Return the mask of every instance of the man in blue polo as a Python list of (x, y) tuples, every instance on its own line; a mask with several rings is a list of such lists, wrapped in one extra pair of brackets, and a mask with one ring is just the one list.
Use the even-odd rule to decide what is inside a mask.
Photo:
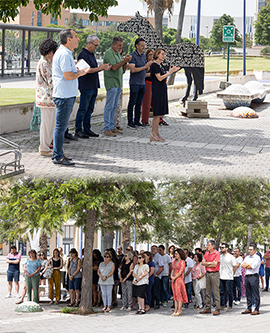
[(77, 48), (79, 40), (76, 33), (73, 29), (65, 29), (60, 32), (60, 39), (61, 45), (54, 55), (52, 68), (53, 84), (53, 100), (56, 106), (56, 124), (54, 132), (53, 147), (53, 163), (59, 165), (72, 166), (76, 163), (71, 162), (69, 158), (65, 157), (63, 151), (63, 144), (65, 132), (68, 126), (69, 119), (72, 112), (76, 96), (78, 95), (78, 77), (82, 76), (88, 73), (90, 69), (77, 70), (72, 54), (75, 48)]
[(81, 138), (86, 139), (90, 137), (98, 137), (99, 135), (95, 133), (91, 130), (91, 116), (94, 110), (95, 102), (100, 86), (98, 72), (105, 70), (109, 71), (112, 67), (107, 64), (101, 64), (98, 66), (94, 53), (97, 49), (99, 45), (99, 38), (94, 35), (89, 35), (87, 39), (87, 44), (85, 48), (83, 48), (78, 57), (78, 61), (82, 59), (90, 66), (90, 70), (88, 74), (79, 78), (80, 102), (76, 117), (75, 128), (76, 126), (75, 136)]
[[(137, 38), (135, 42), (135, 46), (136, 50), (131, 54), (132, 58), (129, 63), (130, 73), (130, 96), (127, 113), (128, 122), (127, 127), (135, 130), (137, 126), (144, 126), (140, 122), (141, 106), (145, 92), (145, 83), (146, 71), (150, 66), (152, 62), (147, 62), (146, 55), (144, 54), (145, 46), (145, 42), (143, 38)], [(135, 105), (135, 115), (133, 118), (133, 111)]]

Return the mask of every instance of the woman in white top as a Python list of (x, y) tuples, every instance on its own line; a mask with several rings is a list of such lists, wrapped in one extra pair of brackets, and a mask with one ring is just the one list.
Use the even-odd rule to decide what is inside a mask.
[(138, 299), (139, 310), (135, 313), (140, 314), (146, 314), (144, 300), (147, 286), (149, 282), (149, 266), (148, 266), (145, 254), (139, 254), (138, 257), (138, 263), (135, 267), (133, 273), (134, 280), (133, 281), (133, 297), (137, 297)]

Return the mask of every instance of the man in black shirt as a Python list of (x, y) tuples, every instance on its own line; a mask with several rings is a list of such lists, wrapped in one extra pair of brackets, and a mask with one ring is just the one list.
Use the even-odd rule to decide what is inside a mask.
[(87, 39), (87, 44), (85, 48), (81, 51), (78, 57), (78, 60), (82, 59), (86, 61), (90, 67), (91, 71), (83, 77), (79, 78), (79, 89), (81, 94), (80, 97), (80, 104), (77, 112), (75, 125), (76, 129), (75, 135), (80, 138), (98, 137), (99, 135), (91, 131), (91, 115), (93, 112), (96, 98), (98, 93), (98, 89), (100, 86), (99, 80), (98, 73), (103, 70), (110, 70), (111, 66), (108, 64), (102, 64), (98, 66), (94, 53), (94, 51), (99, 47), (99, 41), (98, 37), (94, 35), (90, 35)]

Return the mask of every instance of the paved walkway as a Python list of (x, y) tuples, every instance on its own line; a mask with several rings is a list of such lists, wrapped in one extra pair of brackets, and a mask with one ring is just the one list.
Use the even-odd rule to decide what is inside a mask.
[[(89, 316), (80, 316), (68, 314), (62, 314), (59, 310), (67, 305), (63, 303), (51, 306), (46, 302), (42, 302), (41, 305), (44, 311), (40, 313), (30, 313), (24, 314), (15, 312), (16, 304), (15, 306), (16, 298), (6, 299), (4, 298), (7, 292), (5, 257), (0, 256), (0, 298), (1, 302), (0, 321), (0, 332), (27, 333), (45, 333), (49, 332), (66, 333), (82, 333), (86, 332), (99, 333), (120, 333), (124, 332), (133, 333), (163, 333), (167, 331), (173, 333), (178, 333), (183, 331), (186, 333), (209, 333), (209, 331), (223, 333), (240, 333), (269, 332), (270, 293), (261, 293), (261, 314), (258, 316), (243, 315), (239, 314), (246, 308), (245, 298), (239, 306), (234, 306), (233, 311), (229, 313), (222, 311), (220, 316), (206, 315), (199, 314), (197, 310), (193, 310), (191, 305), (189, 309), (183, 309), (183, 313), (182, 317), (171, 317), (171, 307), (172, 301), (169, 302), (169, 307), (151, 311), (143, 316), (136, 315), (134, 311), (130, 312), (120, 311), (119, 308), (113, 309), (111, 313), (105, 314), (100, 312), (101, 308), (96, 308), (97, 313)], [(23, 284), (23, 280), (20, 283), (20, 290), (22, 290)]]
[[(269, 177), (270, 157), (270, 95), (265, 102), (254, 107), (259, 115), (259, 119), (237, 119), (229, 116), (231, 112), (224, 109), (223, 102), (213, 94), (202, 95), (201, 99), (208, 101), (210, 119), (194, 119), (186, 118), (181, 115), (181, 107), (178, 101), (170, 103), (170, 113), (165, 119), (171, 126), (160, 128), (161, 135), (166, 139), (166, 143), (150, 143), (149, 136), (151, 131), (150, 127), (133, 130), (126, 128), (126, 116), (124, 112), (122, 122), (124, 134), (111, 139), (102, 135), (103, 121), (101, 116), (93, 117), (92, 126), (93, 131), (101, 134), (99, 138), (84, 139), (64, 145), (65, 154), (73, 158), (76, 163), (76, 167), (66, 167), (54, 165), (50, 158), (38, 156), (39, 136), (38, 132), (24, 131), (10, 133), (3, 136), (21, 145), (23, 155), (22, 162), (25, 167), (27, 176), (56, 177), (107, 176), (145, 176), (154, 175), (158, 177), (167, 176), (175, 176), (184, 177), (196, 175), (223, 176), (257, 176)], [(69, 128), (73, 131), (75, 123), (70, 123)], [(0, 146), (0, 151), (5, 148)]]

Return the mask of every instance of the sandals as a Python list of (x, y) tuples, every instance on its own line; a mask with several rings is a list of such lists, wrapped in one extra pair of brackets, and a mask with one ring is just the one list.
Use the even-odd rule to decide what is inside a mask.
[(71, 307), (75, 306), (74, 305), (74, 303), (70, 303), (66, 306)]
[(108, 306), (104, 306), (101, 311), (102, 312), (106, 311), (107, 307)]
[(139, 314), (146, 314), (146, 311), (143, 309), (142, 309)]
[(75, 307), (79, 307), (79, 302), (76, 302), (74, 306)]
[(150, 137), (150, 142), (163, 142), (166, 140), (160, 137), (156, 136), (155, 136), (151, 134)]
[(169, 126), (169, 124), (163, 120), (159, 122), (159, 125), (168, 126)]

